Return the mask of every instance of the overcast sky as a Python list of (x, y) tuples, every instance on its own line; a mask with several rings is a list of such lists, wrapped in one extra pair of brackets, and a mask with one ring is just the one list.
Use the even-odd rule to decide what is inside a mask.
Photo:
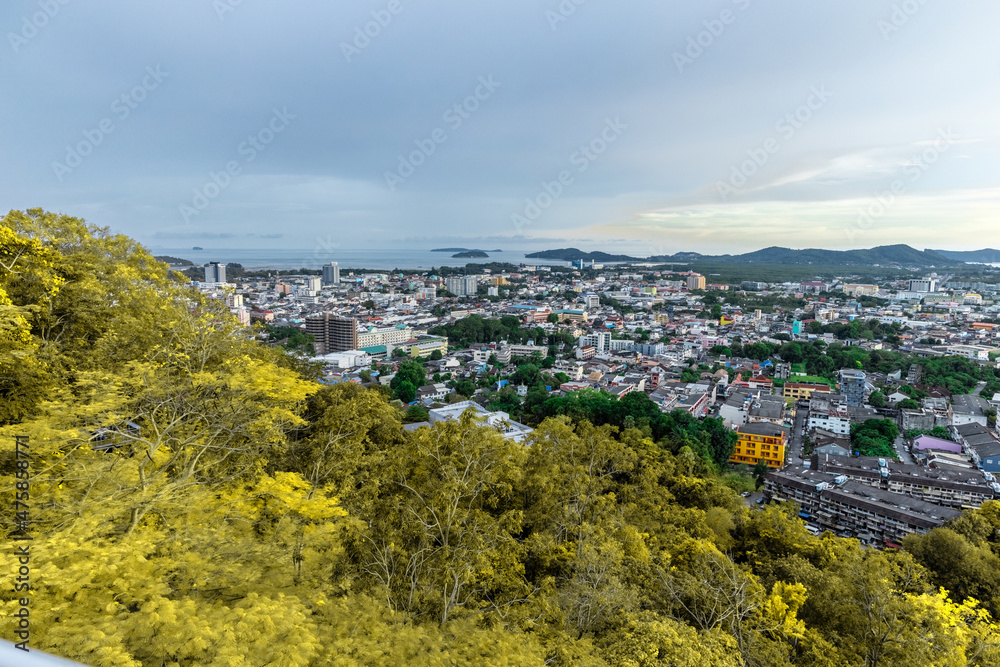
[(1000, 221), (1000, 4), (994, 0), (371, 0), (353, 2), (234, 0), (8, 0), (0, 6), (2, 92), (0, 146), (0, 209), (44, 208), (86, 218), (155, 247), (309, 247), (324, 238), (347, 248), (464, 246), (541, 248), (565, 246), (634, 252), (739, 252), (770, 246), (843, 248), (906, 242), (917, 247), (965, 249), (993, 246)]

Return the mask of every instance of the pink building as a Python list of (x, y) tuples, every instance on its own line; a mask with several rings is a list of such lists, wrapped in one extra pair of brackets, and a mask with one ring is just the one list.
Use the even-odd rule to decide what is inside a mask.
[(957, 443), (932, 437), (927, 435), (921, 435), (914, 439), (913, 448), (916, 450), (932, 450), (945, 451), (962, 454), (962, 446)]

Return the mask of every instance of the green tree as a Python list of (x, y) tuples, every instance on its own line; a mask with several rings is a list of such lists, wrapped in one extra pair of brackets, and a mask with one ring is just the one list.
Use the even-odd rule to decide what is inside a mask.
[(876, 408), (884, 408), (887, 404), (887, 400), (885, 395), (881, 390), (877, 390), (872, 392), (869, 396), (868, 400), (871, 405)]
[(404, 403), (409, 403), (415, 400), (417, 393), (417, 388), (414, 384), (407, 380), (403, 380), (402, 382), (398, 383), (394, 390), (396, 397)]
[(395, 374), (390, 383), (390, 387), (395, 391), (402, 382), (408, 382), (416, 388), (423, 387), (426, 383), (426, 378), (423, 366), (418, 362), (414, 360), (408, 360), (399, 363)]

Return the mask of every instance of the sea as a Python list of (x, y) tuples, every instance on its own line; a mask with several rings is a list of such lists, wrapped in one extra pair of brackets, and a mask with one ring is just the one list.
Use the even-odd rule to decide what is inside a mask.
[(529, 259), (524, 256), (534, 250), (505, 250), (501, 252), (487, 252), (489, 258), (452, 258), (456, 251), (436, 252), (426, 249), (347, 249), (318, 247), (311, 249), (264, 249), (204, 248), (196, 250), (190, 247), (184, 248), (147, 247), (151, 253), (189, 260), (196, 265), (203, 265), (210, 262), (238, 263), (248, 270), (292, 270), (301, 268), (318, 269), (331, 262), (337, 262), (341, 270), (350, 269), (368, 269), (389, 271), (395, 269), (414, 269), (427, 270), (439, 266), (462, 267), (470, 263), (485, 263), (499, 262), (515, 264), (569, 266), (568, 262), (556, 260)]

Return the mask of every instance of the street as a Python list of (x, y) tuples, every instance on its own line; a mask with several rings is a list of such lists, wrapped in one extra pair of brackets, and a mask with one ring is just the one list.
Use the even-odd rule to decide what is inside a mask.
[(910, 465), (914, 465), (915, 463), (911, 455), (905, 446), (904, 439), (900, 434), (895, 441), (894, 446), (897, 456), (901, 463)]
[(788, 451), (786, 459), (786, 463), (792, 465), (803, 465), (802, 453), (803, 437), (803, 430), (805, 425), (808, 408), (801, 407), (796, 407), (795, 412), (795, 416), (789, 439)]

